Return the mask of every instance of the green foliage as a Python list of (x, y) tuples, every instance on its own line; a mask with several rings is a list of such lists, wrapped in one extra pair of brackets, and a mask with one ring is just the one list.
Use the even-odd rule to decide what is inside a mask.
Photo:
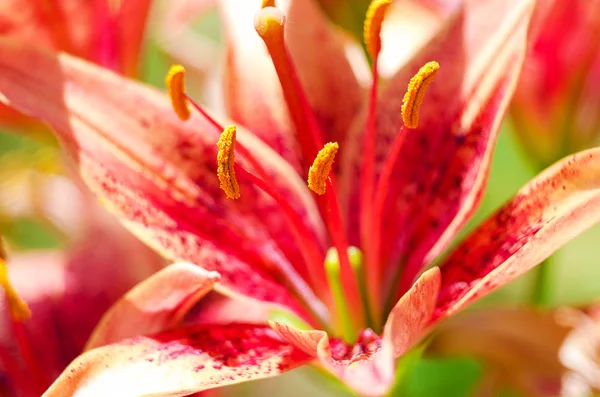
[(482, 365), (474, 359), (468, 358), (452, 358), (448, 359), (422, 359), (416, 362), (407, 369), (402, 381), (390, 396), (399, 397), (431, 397), (435, 396), (454, 397), (462, 397), (470, 396), (475, 388), (483, 373)]

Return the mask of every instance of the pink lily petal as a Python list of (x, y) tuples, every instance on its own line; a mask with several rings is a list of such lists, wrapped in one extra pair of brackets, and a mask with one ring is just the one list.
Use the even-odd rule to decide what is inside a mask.
[(441, 284), (441, 275), (439, 267), (434, 267), (426, 272), (420, 277), (406, 294), (401, 298), (389, 314), (383, 333), (383, 349), (390, 349), (394, 358), (400, 357), (408, 351), (422, 335), (433, 314), (437, 300)]
[[(226, 80), (225, 96), (229, 113), (234, 120), (246, 126), (272, 147), (298, 169), (302, 161), (294, 130), (276, 73), (264, 44), (254, 29), (253, 16), (261, 8), (261, 0), (223, 0), (220, 4), (226, 28), (229, 47), (225, 72)], [(326, 17), (313, 0), (290, 0), (277, 2), (277, 6), (285, 13), (288, 21), (286, 28), (286, 42), (308, 100), (317, 116), (324, 134), (324, 142), (333, 141), (343, 142), (348, 128), (356, 113), (360, 109), (362, 96), (360, 87), (345, 56), (343, 41), (341, 37), (328, 22)], [(305, 164), (311, 165), (313, 159), (304, 159)], [(345, 100), (338, 100), (342, 94)]]
[(201, 324), (218, 324), (222, 325), (236, 323), (255, 324), (262, 325), (266, 324), (272, 318), (273, 314), (280, 314), (295, 315), (287, 307), (268, 302), (260, 301), (240, 294), (230, 290), (218, 282), (211, 291), (195, 305), (185, 317), (184, 323)]
[(477, 299), (518, 277), (549, 256), (563, 244), (600, 220), (600, 181), (597, 176), (600, 171), (600, 149), (593, 149), (570, 156), (546, 170), (526, 186), (508, 203), (478, 228), (454, 250), (441, 266), (442, 272), (442, 283), (435, 316), (437, 320), (450, 316)]
[(208, 389), (277, 375), (304, 364), (311, 360), (309, 356), (280, 340), (275, 332), (267, 327), (248, 325), (230, 325), (226, 326), (196, 326), (181, 328), (153, 336), (141, 336), (89, 351), (74, 361), (45, 393), (45, 397), (117, 395), (138, 396), (181, 396)]
[(150, 334), (164, 331), (178, 325), (190, 309), (212, 289), (214, 282), (218, 281), (219, 275), (215, 272), (209, 272), (193, 264), (182, 262), (167, 267), (136, 286), (126, 294), (107, 311), (92, 334), (85, 350), (112, 343), (141, 334)]
[[(426, 94), (420, 113), (419, 127), (414, 130), (403, 130), (407, 137), (395, 165), (391, 185), (387, 187), (387, 197), (381, 218), (383, 219), (382, 264), (389, 274), (400, 260), (406, 265), (399, 293), (405, 293), (423, 267), (443, 250), (474, 211), (481, 198), (499, 125), (513, 91), (525, 51), (527, 29), (532, 10), (532, 1), (472, 0), (465, 2), (459, 10), (434, 37), (427, 46), (391, 79), (379, 102), (377, 161), (380, 167), (402, 125), (400, 107), (408, 81), (425, 62), (436, 60), (440, 65), (440, 71)], [(344, 169), (346, 173), (341, 188), (351, 196), (349, 214), (357, 213), (359, 183), (355, 183), (360, 173), (361, 139), (350, 139), (356, 146), (347, 147)], [(348, 230), (359, 230), (356, 218)], [(354, 136), (362, 135), (362, 130), (357, 130)]]
[(381, 33), (381, 39), (383, 44), (378, 61), (378, 73), (383, 78), (389, 78), (393, 76), (427, 45), (431, 39), (438, 34), (441, 27), (448, 22), (448, 18), (455, 17), (463, 0), (448, 0), (440, 1), (410, 0), (399, 2), (393, 2), (387, 12)]
[[(239, 291), (259, 299), (274, 301), (297, 308), (287, 286), (282, 284), (283, 272), (289, 282), (296, 283), (297, 294), (307, 293), (302, 288), (302, 281), (288, 259), (300, 256), (295, 238), (279, 207), (247, 180), (241, 180), (242, 198), (234, 202), (226, 198), (219, 188), (216, 173), (216, 142), (221, 131), (204, 118), (194, 117), (186, 123), (180, 122), (174, 114), (166, 97), (152, 89), (66, 55), (57, 56), (2, 40), (0, 44), (0, 63), (4, 71), (0, 79), (0, 100), (24, 112), (35, 116), (52, 125), (68, 151), (75, 159), (86, 182), (111, 210), (127, 220), (126, 225), (142, 239), (172, 260), (186, 260), (220, 272), (224, 283)], [(305, 184), (287, 163), (256, 138), (239, 128), (238, 139), (260, 159), (271, 183), (302, 216), (317, 241), (323, 241), (323, 228), (318, 212)], [(251, 169), (243, 157), (238, 162)]]
[(382, 341), (373, 331), (367, 330), (362, 332), (355, 345), (349, 345), (338, 339), (330, 339), (325, 331), (315, 330), (300, 330), (287, 324), (272, 322), (271, 327), (285, 340), (312, 357), (317, 358), (326, 369), (335, 375), (345, 384), (361, 395), (368, 396), (382, 396), (388, 391), (393, 382), (393, 369), (384, 368), (381, 372), (378, 358)]

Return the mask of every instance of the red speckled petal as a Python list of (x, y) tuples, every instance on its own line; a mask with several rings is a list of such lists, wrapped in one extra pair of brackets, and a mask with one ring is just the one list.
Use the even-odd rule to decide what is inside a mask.
[[(300, 170), (301, 155), (279, 81), (264, 43), (255, 31), (253, 21), (254, 15), (261, 7), (261, 0), (226, 0), (219, 2), (227, 31), (228, 49), (225, 73), (226, 80), (225, 97), (231, 117), (249, 128)], [(313, 0), (276, 1), (278, 6), (287, 16), (286, 41), (292, 58), (297, 68), (300, 81), (315, 112), (325, 135), (324, 142), (336, 141), (342, 145), (348, 128), (355, 115), (360, 109), (362, 98), (360, 87), (346, 58), (342, 37), (333, 28)], [(314, 159), (305, 159), (305, 164), (310, 165)]]
[(475, 300), (518, 277), (549, 256), (562, 245), (600, 220), (600, 149), (594, 149), (573, 155), (552, 166), (527, 185), (508, 203), (470, 235), (442, 264), (442, 284), (436, 310), (436, 318), (443, 318), (453, 314)]
[(149, 334), (161, 332), (177, 326), (193, 305), (205, 296), (212, 289), (214, 282), (220, 278), (217, 272), (209, 272), (193, 264), (183, 262), (169, 266), (140, 283), (127, 293), (106, 312), (91, 336), (86, 346), (86, 350), (112, 343), (141, 334)]
[(138, 337), (89, 351), (75, 360), (45, 393), (44, 397), (89, 396), (111, 396), (124, 395), (129, 397), (146, 396), (181, 396), (216, 387), (275, 376), (309, 362), (310, 357), (278, 338), (277, 334), (269, 328), (249, 325), (231, 325), (226, 327), (212, 326), (199, 326), (182, 328), (154, 336)]
[[(85, 181), (107, 206), (121, 218), (142, 239), (173, 261), (186, 260), (220, 272), (224, 283), (253, 296), (293, 306), (287, 280), (303, 281), (289, 272), (301, 257), (293, 234), (279, 207), (247, 180), (240, 180), (242, 196), (239, 200), (228, 200), (220, 189), (216, 174), (216, 142), (221, 131), (199, 114), (184, 124), (177, 119), (166, 96), (150, 88), (66, 55), (53, 55), (7, 41), (0, 41), (0, 100), (51, 125), (60, 137), (65, 148), (75, 160)], [(238, 139), (260, 159), (272, 183), (299, 213), (318, 241), (323, 241), (323, 227), (317, 210), (305, 184), (287, 163), (255, 137), (242, 129), (238, 129)], [(239, 155), (239, 162), (251, 168)]]
[(203, 324), (227, 324), (236, 323), (257, 324), (262, 325), (267, 324), (274, 314), (279, 314), (294, 315), (289, 308), (270, 302), (260, 301), (240, 294), (232, 291), (218, 282), (212, 291), (194, 306), (184, 319), (184, 323)]
[[(424, 49), (391, 79), (379, 102), (377, 164), (381, 166), (394, 139), (402, 126), (400, 107), (408, 82), (420, 67), (430, 60), (439, 62), (440, 70), (435, 80), (428, 89), (420, 113), (419, 128), (407, 131), (408, 135), (395, 166), (382, 217), (382, 266), (389, 266), (382, 274), (389, 274), (400, 261), (404, 262), (408, 275), (401, 288), (400, 294), (408, 289), (422, 268), (445, 247), (476, 208), (487, 178), (490, 160), (498, 129), (515, 84), (525, 51), (527, 29), (532, 9), (532, 0), (505, 1), (501, 0), (467, 0)], [(361, 139), (350, 139), (356, 146), (346, 148), (343, 168), (345, 174), (341, 184), (342, 195), (350, 198), (349, 215), (357, 214), (360, 167)], [(349, 228), (354, 234), (350, 243), (357, 241), (358, 217), (351, 219)], [(359, 130), (354, 133), (357, 138), (363, 132)]]
[(368, 396), (383, 396), (388, 392), (394, 381), (394, 374), (393, 361), (382, 359), (381, 339), (372, 331), (368, 329), (361, 332), (355, 344), (349, 345), (339, 339), (330, 339), (325, 331), (315, 330), (303, 331), (283, 323), (271, 322), (271, 327), (285, 340), (311, 356), (319, 359), (321, 364), (348, 386), (361, 395)]
[(384, 350), (389, 349), (392, 354), (393, 358), (399, 357), (408, 351), (411, 346), (415, 344), (422, 335), (432, 316), (435, 308), (441, 284), (441, 276), (439, 267), (434, 267), (423, 274), (412, 287), (398, 302), (389, 315), (384, 329), (382, 346)]

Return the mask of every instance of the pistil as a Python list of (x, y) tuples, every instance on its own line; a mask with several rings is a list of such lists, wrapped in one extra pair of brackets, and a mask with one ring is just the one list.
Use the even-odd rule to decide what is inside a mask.
[(290, 114), (296, 128), (296, 132), (304, 159), (313, 159), (323, 145), (320, 127), (299, 80), (297, 73), (284, 41), (284, 31), (286, 22), (284, 14), (277, 8), (268, 6), (262, 9), (257, 14), (254, 21), (256, 30), (265, 43), (270, 55), (281, 85)]
[[(298, 139), (305, 159), (318, 158), (321, 153), (323, 135), (315, 115), (308, 101), (285, 43), (284, 34), (286, 21), (284, 15), (279, 9), (272, 7), (265, 7), (257, 13), (254, 21), (256, 30), (263, 40), (268, 50), (279, 79), (290, 114), (295, 125)], [(356, 279), (351, 270), (349, 260), (346, 254), (348, 245), (343, 224), (339, 202), (336, 195), (335, 178), (332, 176), (323, 181), (320, 190), (326, 185), (327, 194), (317, 200), (320, 210), (328, 229), (333, 244), (340, 254), (341, 277), (347, 300), (355, 307), (362, 309)], [(358, 310), (355, 319), (355, 326), (360, 327), (364, 325), (364, 310)], [(329, 152), (332, 147), (327, 144), (326, 148)]]
[[(427, 62), (417, 73), (411, 80), (406, 93), (403, 99), (402, 111), (403, 125), (393, 142), (382, 168), (381, 174), (378, 181), (375, 195), (373, 216), (374, 222), (373, 235), (374, 233), (373, 241), (377, 251), (381, 247), (382, 219), (384, 215), (385, 202), (390, 186), (394, 170), (407, 137), (410, 129), (418, 128), (420, 107), (423, 101), (426, 90), (434, 79), (439, 69), (439, 64), (436, 62)], [(406, 273), (415, 269), (405, 269), (399, 266), (398, 271), (404, 272), (402, 276), (404, 278)], [(394, 285), (389, 295), (395, 294)], [(399, 279), (398, 275), (394, 275), (393, 280)], [(381, 262), (380, 266), (385, 265)]]

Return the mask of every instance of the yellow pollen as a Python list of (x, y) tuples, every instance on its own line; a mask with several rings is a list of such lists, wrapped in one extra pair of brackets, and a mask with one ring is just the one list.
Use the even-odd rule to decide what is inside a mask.
[(0, 257), (0, 285), (4, 290), (12, 318), (16, 321), (21, 321), (29, 319), (31, 316), (31, 312), (26, 302), (22, 299), (9, 281), (7, 268), (4, 259)]
[(265, 42), (267, 46), (283, 41), (283, 36), (285, 24), (285, 16), (278, 8), (272, 7), (267, 7), (257, 12), (254, 21), (256, 31)]
[(413, 129), (418, 127), (420, 107), (423, 101), (425, 93), (427, 88), (434, 79), (439, 69), (439, 64), (435, 60), (424, 65), (410, 81), (407, 91), (403, 99), (402, 112), (402, 116), (404, 124), (407, 128)]
[(188, 101), (185, 94), (185, 68), (181, 65), (173, 65), (167, 74), (165, 80), (172, 106), (180, 119), (184, 121), (190, 119), (190, 113)]
[(326, 186), (336, 154), (339, 148), (338, 142), (328, 142), (319, 152), (309, 170), (308, 179), (308, 187), (314, 192), (319, 195), (326, 193)]
[(391, 4), (391, 0), (372, 0), (368, 9), (364, 25), (364, 40), (368, 51), (372, 59), (376, 59), (381, 49), (381, 40), (380, 35), (383, 21), (388, 8)]
[(263, 0), (262, 3), (262, 8), (271, 7), (275, 7), (275, 0)]
[(231, 199), (238, 199), (240, 196), (240, 192), (239, 185), (236, 178), (234, 167), (234, 155), (236, 139), (236, 126), (229, 126), (224, 129), (217, 144), (218, 147), (217, 162), (218, 167), (217, 174), (220, 184), (220, 188), (224, 191), (227, 197)]

